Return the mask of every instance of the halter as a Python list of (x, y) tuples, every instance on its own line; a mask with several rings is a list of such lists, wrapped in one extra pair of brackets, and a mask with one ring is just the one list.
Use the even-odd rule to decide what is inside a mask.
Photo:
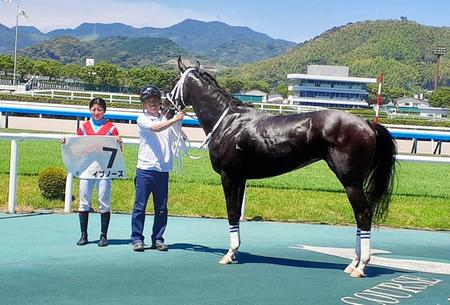
[[(195, 68), (188, 68), (182, 73), (180, 78), (174, 87), (170, 94), (166, 94), (166, 99), (170, 101), (177, 111), (181, 111), (179, 104), (179, 100), (181, 99), (181, 102), (184, 107), (186, 107), (184, 100), (183, 87), (186, 77), (190, 72), (195, 70)], [(175, 99), (175, 103), (173, 99), (173, 97)]]
[[(181, 77), (175, 85), (173, 89), (170, 94), (166, 94), (166, 98), (172, 105), (177, 111), (181, 111), (179, 103), (180, 99), (182, 104), (185, 108), (187, 106), (184, 101), (183, 86), (186, 78), (188, 74), (197, 69), (193, 68), (189, 68), (181, 73)], [(226, 108), (214, 126), (212, 130), (208, 134), (205, 139), (201, 144), (199, 149), (205, 148), (204, 147), (209, 145), (212, 136), (214, 132), (218, 127), (228, 112), (230, 108)], [(190, 159), (199, 159), (205, 154), (203, 153), (198, 157), (190, 155), (186, 153)], [(179, 143), (181, 137), (181, 133), (174, 132), (179, 135), (177, 141)], [(190, 147), (190, 140), (186, 140), (189, 142), (189, 149)], [(179, 144), (176, 145), (179, 146)]]

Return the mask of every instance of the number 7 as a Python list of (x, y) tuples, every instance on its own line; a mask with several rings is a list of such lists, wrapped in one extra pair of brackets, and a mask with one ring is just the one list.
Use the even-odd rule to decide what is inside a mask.
[(114, 162), (115, 158), (117, 154), (117, 149), (108, 147), (103, 147), (103, 151), (106, 151), (111, 152), (111, 156), (107, 166), (107, 168), (111, 168)]

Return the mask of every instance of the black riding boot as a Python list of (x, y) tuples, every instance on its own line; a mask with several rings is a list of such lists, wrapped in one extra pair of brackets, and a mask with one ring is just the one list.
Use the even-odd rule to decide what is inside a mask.
[(80, 227), (81, 231), (81, 236), (78, 242), (76, 243), (80, 246), (85, 245), (88, 243), (88, 239), (87, 230), (88, 224), (89, 212), (80, 211), (79, 214)]
[(108, 245), (107, 234), (108, 229), (110, 220), (110, 212), (105, 212), (107, 213), (101, 213), (101, 232), (100, 239), (98, 243), (99, 248), (100, 247), (104, 247)]

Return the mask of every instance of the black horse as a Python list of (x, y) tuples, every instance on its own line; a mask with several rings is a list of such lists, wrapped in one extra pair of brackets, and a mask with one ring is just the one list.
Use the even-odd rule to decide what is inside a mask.
[(396, 144), (389, 132), (380, 124), (370, 122), (343, 111), (329, 110), (289, 115), (275, 115), (254, 108), (241, 102), (223, 90), (212, 76), (206, 72), (199, 70), (199, 63), (193, 68), (187, 68), (179, 58), (178, 65), (182, 75), (172, 93), (173, 102), (182, 104), (181, 108), (191, 104), (206, 134), (210, 134), (209, 153), (213, 169), (220, 174), (225, 196), (230, 230), (231, 248), (220, 262), (225, 264), (233, 261), (240, 245), (239, 230), (239, 221), (246, 180), (270, 177), (289, 172), (320, 160), (324, 160), (335, 174), (344, 187), (353, 209), (357, 227), (355, 258), (345, 271), (356, 277), (364, 277), (364, 269), (370, 259), (370, 231), (373, 218), (382, 218), (387, 211), (392, 189), (396, 150)]

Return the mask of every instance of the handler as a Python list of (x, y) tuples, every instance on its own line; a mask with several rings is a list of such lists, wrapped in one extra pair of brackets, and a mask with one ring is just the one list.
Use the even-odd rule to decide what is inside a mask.
[(184, 113), (180, 112), (171, 119), (167, 119), (160, 111), (161, 103), (161, 92), (156, 86), (149, 86), (142, 89), (140, 95), (140, 99), (143, 104), (143, 113), (138, 117), (137, 121), (140, 137), (140, 141), (135, 181), (135, 200), (132, 215), (131, 227), (132, 231), (131, 236), (134, 251), (144, 251), (144, 238), (143, 234), (146, 208), (148, 199), (151, 193), (153, 195), (154, 213), (153, 233), (151, 237), (152, 244), (150, 249), (154, 249), (167, 252), (168, 248), (164, 243), (163, 235), (167, 224), (168, 211), (167, 206), (169, 173), (172, 169), (173, 165), (173, 155), (172, 144), (175, 139), (174, 134), (169, 127), (181, 121), (184, 117)]

